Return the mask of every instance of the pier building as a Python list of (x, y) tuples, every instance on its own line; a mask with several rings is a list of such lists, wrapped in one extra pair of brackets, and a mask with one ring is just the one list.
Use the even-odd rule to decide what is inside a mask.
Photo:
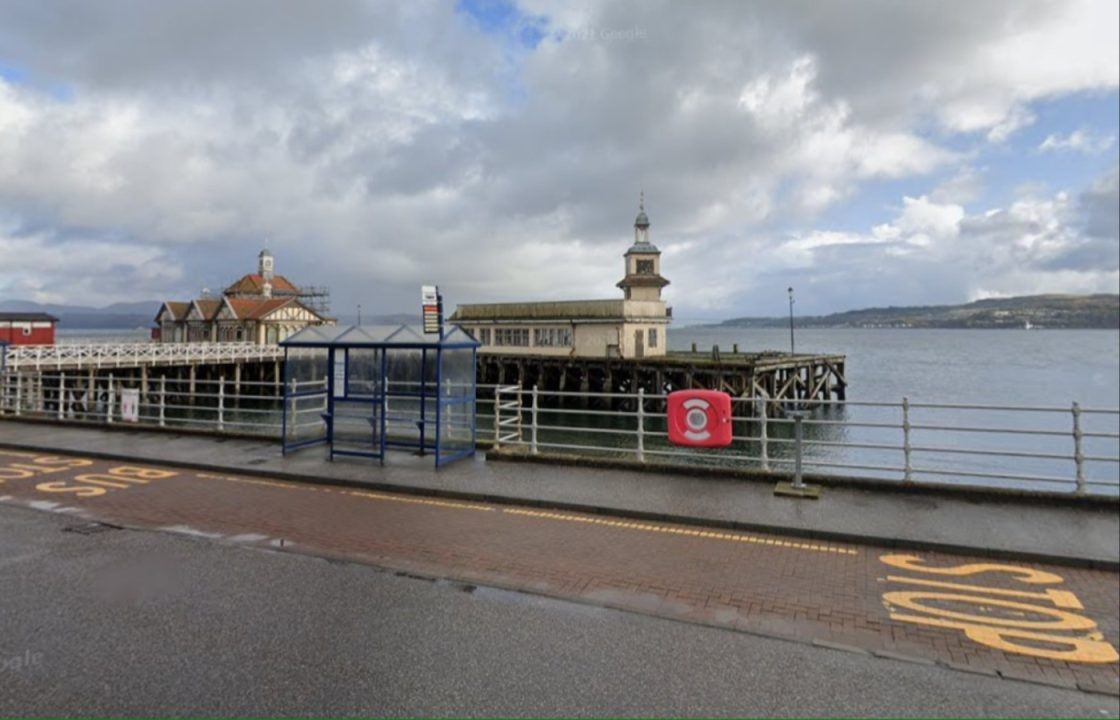
[(661, 275), (660, 250), (649, 240), (650, 221), (645, 211), (643, 196), (634, 225), (634, 241), (624, 255), (624, 277), (616, 285), (624, 292), (621, 299), (473, 304), (459, 305), (450, 320), (469, 332), (481, 345), (480, 352), (499, 355), (569, 358), (634, 359), (665, 356), (667, 343), (666, 330), (671, 318), (671, 310), (661, 298), (662, 289), (670, 282)]
[(225, 289), (220, 298), (204, 297), (184, 302), (167, 301), (163, 303), (155, 319), (156, 327), (155, 338), (164, 343), (193, 342), (247, 342), (273, 345), (308, 326), (319, 325), (333, 325), (335, 321), (327, 315), (328, 294), (323, 288), (299, 288), (284, 276), (276, 274), (274, 258), (265, 248), (258, 256), (258, 272), (244, 275)]
[(669, 282), (662, 274), (660, 250), (651, 242), (649, 218), (645, 211), (643, 195), (635, 221), (633, 241), (624, 254), (624, 277), (616, 284), (624, 296), (615, 299), (475, 304), (460, 305), (450, 319), (479, 340), (478, 383), (516, 386), (554, 393), (635, 393), (640, 389), (658, 395), (680, 389), (712, 389), (727, 392), (736, 397), (764, 397), (776, 402), (795, 400), (810, 405), (821, 400), (846, 399), (845, 356), (834, 354), (793, 354), (778, 352), (740, 352), (737, 344), (724, 349), (669, 351), (667, 332), (673, 314), (661, 296)]

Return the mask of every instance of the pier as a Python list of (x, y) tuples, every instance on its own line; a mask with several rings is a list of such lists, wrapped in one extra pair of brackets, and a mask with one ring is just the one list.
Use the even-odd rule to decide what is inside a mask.
[(480, 352), (478, 359), (478, 384), (517, 385), (524, 389), (537, 387), (539, 391), (632, 394), (640, 389), (649, 394), (659, 395), (682, 389), (708, 389), (726, 392), (735, 397), (766, 397), (775, 402), (797, 400), (811, 406), (822, 401), (846, 399), (845, 355), (832, 354), (818, 355), (769, 352), (722, 352), (715, 346), (711, 352), (681, 351), (637, 359), (540, 356), (501, 354)]

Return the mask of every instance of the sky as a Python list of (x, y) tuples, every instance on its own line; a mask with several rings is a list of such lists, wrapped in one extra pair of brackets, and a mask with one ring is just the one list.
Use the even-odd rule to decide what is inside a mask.
[(1020, 294), (1117, 292), (1120, 284), (1120, 147), (1120, 4), (1112, 0), (948, 0), (941, 2), (774, 0), (713, 2), (510, 0), (375, 2), (364, 0), (37, 1), (0, 3), (0, 298), (95, 305), (138, 300), (189, 299), (255, 270), (258, 250), (269, 247), (279, 271), (298, 284), (330, 286), (337, 314), (417, 312), (421, 284), (439, 284), (446, 303), (615, 297), (642, 190), (675, 317), (685, 321), (784, 314), (787, 286), (795, 287), (798, 312), (818, 314), (870, 306), (951, 303)]

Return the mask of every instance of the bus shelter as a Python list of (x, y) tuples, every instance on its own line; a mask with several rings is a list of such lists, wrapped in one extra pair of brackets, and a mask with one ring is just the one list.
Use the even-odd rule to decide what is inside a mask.
[(279, 343), (285, 350), (284, 374), (283, 453), (325, 443), (332, 461), (337, 456), (372, 458), (384, 464), (387, 449), (411, 450), (419, 454), (433, 453), (436, 467), (474, 454), (475, 446), (477, 342), (456, 325), (438, 336), (424, 335), (405, 325), (397, 326), (309, 326)]

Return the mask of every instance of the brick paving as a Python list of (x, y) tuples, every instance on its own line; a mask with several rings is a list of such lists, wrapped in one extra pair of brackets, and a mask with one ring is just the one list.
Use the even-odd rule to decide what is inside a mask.
[[(137, 480), (108, 473), (124, 464), (92, 460), (80, 467), (60, 467), (71, 460), (41, 460), (42, 454), (0, 451), (0, 501), (18, 504), (58, 503), (51, 509), (78, 508), (89, 517), (133, 527), (186, 529), (229, 537), (260, 535), (248, 541), (275, 547), (282, 538), (285, 549), (371, 563), (403, 572), (527, 591), (670, 618), (893, 657), (938, 663), (956, 669), (1112, 693), (1120, 687), (1120, 664), (1098, 652), (1095, 663), (1006, 650), (972, 640), (959, 628), (891, 619), (892, 613), (913, 616), (915, 610), (885, 603), (884, 593), (911, 591), (981, 595), (984, 604), (925, 598), (933, 618), (953, 623), (961, 612), (1011, 630), (1043, 631), (1058, 638), (1083, 637), (1093, 647), (1115, 649), (1120, 639), (1120, 585), (1116, 572), (991, 560), (1003, 568), (976, 568), (984, 559), (838, 543), (504, 505), (454, 501), (165, 468), (174, 476)], [(1022, 596), (1044, 592), (1050, 587), (1073, 594), (1062, 609)], [(916, 555), (918, 567), (949, 568), (949, 574), (889, 566), (883, 556)], [(1051, 641), (1021, 640), (1022, 644), (1049, 650), (1066, 647)], [(1042, 582), (1024, 582), (1026, 570), (1059, 576)]]

